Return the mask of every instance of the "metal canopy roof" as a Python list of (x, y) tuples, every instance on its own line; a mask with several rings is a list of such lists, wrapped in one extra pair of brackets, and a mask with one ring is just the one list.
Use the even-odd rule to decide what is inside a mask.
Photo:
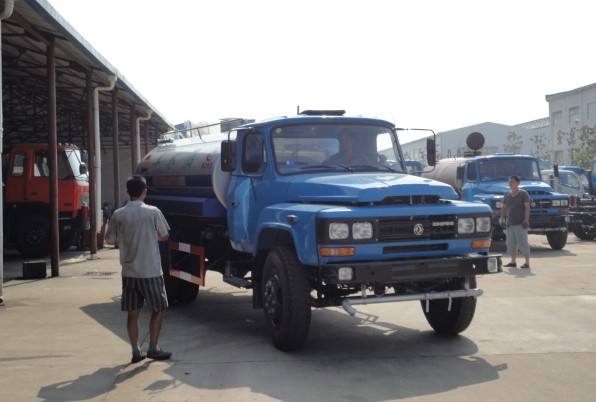
[[(48, 47), (54, 42), (55, 57), (58, 142), (73, 143), (83, 147), (87, 147), (89, 126), (88, 121), (87, 82), (88, 76), (94, 87), (109, 87), (110, 76), (117, 76), (115, 91), (118, 101), (118, 128), (120, 145), (129, 146), (137, 117), (147, 117), (148, 111), (152, 111), (150, 119), (141, 123), (141, 144), (146, 135), (151, 148), (159, 134), (171, 130), (172, 126), (148, 101), (69, 24), (65, 21), (46, 0), (16, 0), (12, 15), (2, 22), (2, 82), (4, 133), (4, 145), (23, 142), (47, 142), (49, 132), (48, 113), (48, 81), (47, 77)], [(112, 148), (113, 121), (112, 106), (112, 92), (99, 92), (100, 127), (102, 148)], [(0, 10), (4, 8), (4, 1), (0, 0)]]

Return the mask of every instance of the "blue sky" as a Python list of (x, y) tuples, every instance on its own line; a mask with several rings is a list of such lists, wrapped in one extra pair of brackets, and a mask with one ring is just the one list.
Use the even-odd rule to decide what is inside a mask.
[(226, 117), (264, 118), (295, 114), (297, 109), (345, 109), (348, 113), (382, 117), (402, 127), (420, 127), (443, 131), (487, 121), (505, 124), (515, 124), (548, 116), (548, 107), (544, 96), (595, 83), (593, 17), (596, 13), (596, 3), (578, 0), (531, 2), (505, 0), (498, 2), (462, 1), (402, 1), (304, 0), (300, 1), (230, 0), (205, 1), (183, 0), (49, 0), (50, 4), (152, 104), (171, 122), (211, 120)]

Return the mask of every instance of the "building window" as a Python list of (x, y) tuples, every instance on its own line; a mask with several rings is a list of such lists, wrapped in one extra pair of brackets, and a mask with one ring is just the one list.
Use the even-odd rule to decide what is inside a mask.
[(560, 111), (554, 111), (552, 115), (553, 125), (554, 126), (560, 126), (562, 122), (562, 111), (558, 110)]
[(577, 106), (569, 109), (569, 123), (573, 124), (574, 123), (579, 123), (580, 121), (580, 111), (579, 106)]
[(590, 120), (596, 120), (596, 102), (589, 102), (587, 106), (587, 118)]

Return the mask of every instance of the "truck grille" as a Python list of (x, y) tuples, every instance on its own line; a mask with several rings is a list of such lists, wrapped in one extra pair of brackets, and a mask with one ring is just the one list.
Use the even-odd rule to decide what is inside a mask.
[(439, 215), (437, 216), (396, 217), (384, 218), (379, 219), (379, 236), (378, 238), (380, 242), (424, 240), (437, 240), (454, 238), (457, 230), (455, 216), (451, 215)]
[(545, 199), (541, 200), (531, 200), (531, 208), (534, 209), (547, 209), (551, 208), (551, 200)]

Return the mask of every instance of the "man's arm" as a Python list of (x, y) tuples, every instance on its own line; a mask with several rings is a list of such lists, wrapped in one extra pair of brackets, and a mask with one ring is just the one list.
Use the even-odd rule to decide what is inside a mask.
[(165, 241), (169, 239), (169, 234), (166, 234), (162, 236), (162, 235), (157, 234), (157, 237), (158, 241)]
[(503, 228), (505, 226), (506, 218), (506, 202), (505, 204), (506, 197), (504, 197), (501, 203), (500, 222), (499, 222)]
[(111, 245), (115, 245), (117, 242), (117, 231), (116, 227), (117, 225), (117, 221), (116, 221), (113, 216), (108, 223), (108, 227), (105, 235), (104, 238), (107, 243)]

